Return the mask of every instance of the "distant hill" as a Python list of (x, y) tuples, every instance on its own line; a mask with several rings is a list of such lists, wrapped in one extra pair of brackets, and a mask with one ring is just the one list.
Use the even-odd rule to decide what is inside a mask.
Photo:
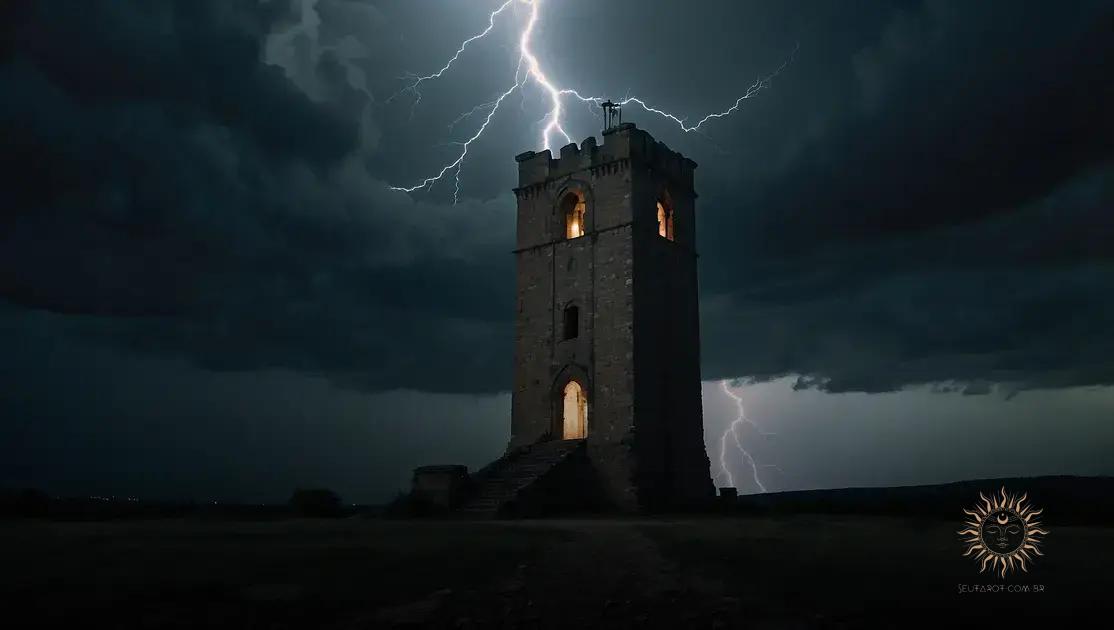
[[(289, 504), (246, 504), (211, 502), (200, 503), (192, 501), (153, 501), (130, 497), (101, 496), (83, 497), (53, 497), (41, 489), (30, 488), (20, 489), (0, 488), (0, 518), (16, 518), (29, 517), (53, 520), (93, 520), (146, 519), (196, 517), (235, 520), (273, 520), (305, 515), (303, 510), (292, 509)], [(347, 516), (356, 512), (355, 507), (338, 508), (333, 516)]]
[(1041, 520), (1050, 524), (1079, 524), (1114, 525), (1114, 477), (1043, 476), (1045, 477), (983, 479), (932, 485), (868, 488), (853, 488), (783, 492), (740, 496), (735, 507), (741, 513), (788, 513), (871, 514), (933, 518), (952, 520), (963, 518), (962, 509), (971, 507), (978, 499), (979, 493), (991, 494), (1004, 486), (1009, 493), (1027, 493), (1031, 504), (1044, 509)]
[[(990, 495), (1004, 486), (1010, 493), (1028, 493), (1030, 503), (1044, 510), (1040, 520), (1051, 525), (1091, 525), (1114, 526), (1114, 477), (1045, 476), (1028, 478), (1008, 478), (973, 480), (934, 485), (814, 490), (744, 495), (729, 505), (719, 504), (717, 512), (733, 515), (835, 514), (878, 515), (957, 521), (963, 518), (962, 509), (974, 506), (980, 492)], [(286, 504), (250, 505), (140, 500), (121, 497), (92, 497), (58, 498), (38, 489), (0, 489), (0, 517), (33, 517), (57, 520), (94, 520), (197, 517), (242, 520), (266, 520), (287, 518), (297, 515)], [(383, 510), (369, 506), (349, 506), (340, 515), (380, 516)]]

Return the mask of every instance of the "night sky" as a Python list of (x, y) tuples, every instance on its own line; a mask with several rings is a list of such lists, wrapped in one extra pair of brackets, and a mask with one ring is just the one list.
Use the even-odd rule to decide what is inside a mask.
[[(453, 177), (423, 192), (394, 192), (439, 171), (483, 121), (483, 113), (452, 122), (513, 83), (523, 9), (501, 17), (489, 37), (470, 46), (446, 76), (395, 98), (409, 73), (433, 73), (470, 36), (485, 28), (495, 0), (112, 0), (80, 2), (9, 0), (0, 4), (0, 380), (0, 486), (37, 486), (59, 495), (114, 494), (159, 498), (282, 501), (295, 486), (329, 486), (353, 502), (382, 502), (408, 483), (413, 466), (434, 463), (484, 464), (500, 454), (509, 437), (513, 318), (514, 154), (540, 147), (546, 97), (532, 84), (506, 101), (462, 166), (459, 204), (453, 205)], [(689, 135), (667, 120), (629, 106), (623, 116), (697, 162), (698, 232), (706, 441), (718, 468), (719, 438), (735, 411), (717, 380), (729, 378), (764, 435), (743, 429), (768, 490), (942, 482), (977, 477), (1114, 472), (1114, 74), (1114, 8), (1111, 3), (546, 0), (532, 47), (556, 84), (611, 98), (633, 95), (691, 120), (727, 107), (755, 81), (792, 59), (758, 96)], [(593, 108), (571, 101), (565, 126), (577, 142), (602, 129)], [(728, 450), (741, 492), (758, 489), (742, 458)]]

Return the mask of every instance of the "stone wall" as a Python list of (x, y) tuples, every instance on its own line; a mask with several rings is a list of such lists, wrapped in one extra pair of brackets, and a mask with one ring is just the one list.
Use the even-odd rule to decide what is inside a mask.
[[(695, 218), (692, 192), (677, 188), (655, 171), (648, 170), (635, 188), (641, 206), (655, 209), (639, 215), (634, 227), (635, 346), (636, 402), (635, 410), (641, 503), (649, 507), (671, 508), (711, 500), (714, 490), (709, 474), (709, 463), (704, 444), (700, 379), (698, 292), (695, 244)], [(656, 214), (657, 199), (668, 198), (673, 208), (675, 241), (658, 236)]]
[(460, 465), (434, 465), (415, 468), (412, 480), (411, 496), (432, 506), (446, 510), (452, 509), (461, 505), (468, 495), (470, 479), (466, 466)]
[[(648, 134), (627, 123), (605, 133), (602, 147), (592, 138), (563, 148), (557, 160), (548, 151), (519, 154), (520, 186), (515, 190), (518, 201), (515, 367), (510, 448), (561, 435), (560, 391), (572, 377), (585, 387), (589, 402), (587, 453), (612, 504), (627, 510), (673, 503), (677, 496), (693, 497), (712, 490), (703, 442), (700, 397), (695, 241), (692, 182), (695, 164), (657, 142)], [(565, 218), (558, 205), (569, 190), (579, 191), (586, 201), (585, 236), (565, 239)], [(677, 240), (672, 243), (657, 236), (656, 199), (667, 188), (673, 200)], [(562, 340), (562, 317), (569, 303), (579, 307), (579, 335), (574, 339)]]

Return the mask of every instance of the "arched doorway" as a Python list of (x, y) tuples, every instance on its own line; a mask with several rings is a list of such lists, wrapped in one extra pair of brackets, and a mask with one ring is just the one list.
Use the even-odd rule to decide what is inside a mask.
[(571, 379), (566, 385), (563, 392), (562, 413), (562, 439), (582, 439), (587, 437), (587, 425), (588, 403), (586, 394), (580, 384)]

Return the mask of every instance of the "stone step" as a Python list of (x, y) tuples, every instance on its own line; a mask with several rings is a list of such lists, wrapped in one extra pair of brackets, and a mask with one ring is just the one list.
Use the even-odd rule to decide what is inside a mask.
[(479, 480), (475, 495), (469, 503), (462, 507), (461, 511), (473, 515), (494, 515), (505, 505), (516, 498), (519, 492), (536, 481), (562, 462), (581, 445), (583, 441), (553, 441), (534, 445), (517, 454), (513, 459), (502, 464), (501, 468), (491, 471), (486, 478)]
[(561, 461), (567, 457), (570, 453), (551, 453), (551, 454), (528, 456), (521, 456), (507, 464), (511, 466), (516, 466), (532, 464), (552, 464)]
[(490, 476), (485, 479), (485, 482), (505, 480), (519, 478), (526, 476), (533, 476), (544, 473), (553, 468), (558, 462), (539, 464), (534, 463), (509, 467), (495, 475)]
[(542, 473), (549, 470), (556, 464), (533, 464), (516, 467), (512, 470), (517, 474), (535, 474)]
[(521, 483), (524, 480), (530, 479), (537, 476), (534, 472), (529, 474), (516, 474), (487, 480), (480, 482), (481, 487), (486, 486), (510, 486)]
[(560, 462), (556, 462), (552, 464), (540, 465), (535, 464), (509, 467), (498, 474), (488, 478), (510, 478), (524, 474), (537, 474), (548, 470)]

